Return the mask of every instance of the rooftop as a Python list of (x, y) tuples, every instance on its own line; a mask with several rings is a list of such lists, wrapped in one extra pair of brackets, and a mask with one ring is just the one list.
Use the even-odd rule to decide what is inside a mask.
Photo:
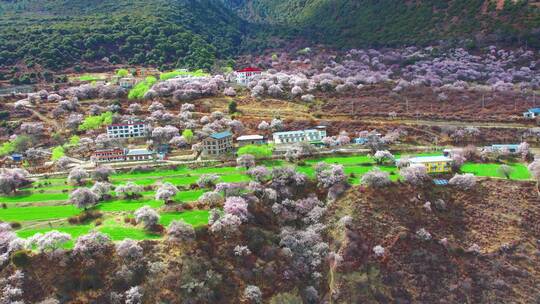
[(262, 72), (262, 70), (256, 67), (249, 67), (245, 68), (241, 70), (237, 71), (237, 72), (241, 73), (246, 72)]
[(519, 144), (495, 144), (491, 145), (491, 147), (496, 148), (506, 148), (504, 147), (511, 148), (518, 148), (519, 146)]
[(452, 159), (448, 157), (444, 156), (440, 155), (442, 156), (422, 156), (411, 158), (409, 160), (410, 163), (421, 163), (440, 162), (447, 162), (452, 161)]
[(154, 154), (154, 152), (147, 149), (131, 149), (125, 154), (128, 156), (145, 155)]
[(212, 138), (215, 139), (222, 139), (233, 135), (232, 134), (230, 131), (223, 131), (225, 132), (215, 133), (209, 136)]
[(249, 140), (261, 140), (265, 138), (261, 135), (245, 135), (237, 138), (238, 141)]
[(288, 134), (299, 133), (314, 132), (318, 132), (321, 130), (311, 129), (307, 129), (305, 130), (298, 130), (288, 131), (276, 132), (272, 134), (280, 136), (278, 135)]
[(123, 123), (112, 124), (107, 127), (118, 126), (124, 126), (141, 125), (145, 125), (144, 121), (140, 120), (134, 120)]

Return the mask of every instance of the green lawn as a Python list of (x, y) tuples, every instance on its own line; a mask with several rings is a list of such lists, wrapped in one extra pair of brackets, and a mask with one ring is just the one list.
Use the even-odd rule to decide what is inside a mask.
[(4, 209), (0, 209), (0, 221), (9, 221), (7, 222), (15, 221), (19, 222), (30, 221), (37, 221), (58, 219), (67, 218), (79, 214), (80, 210), (71, 205), (57, 205), (53, 206), (40, 206), (18, 207), (9, 208)]
[(98, 229), (99, 231), (108, 235), (114, 241), (119, 241), (127, 238), (135, 240), (153, 239), (157, 239), (161, 237), (160, 235), (152, 234), (145, 231), (141, 229), (136, 227), (118, 226), (105, 226)]
[(66, 244), (65, 248), (72, 248), (77, 238), (82, 235), (89, 233), (92, 230), (96, 230), (106, 234), (114, 241), (119, 241), (128, 238), (136, 240), (153, 239), (161, 238), (160, 236), (146, 232), (142, 228), (129, 225), (129, 224), (120, 223), (113, 219), (106, 219), (102, 225), (96, 226), (93, 224), (73, 225), (65, 224), (65, 226), (57, 226), (42, 228), (36, 228), (24, 229), (17, 231), (17, 235), (22, 238), (28, 238), (38, 233), (45, 233), (52, 230), (56, 230), (65, 233), (70, 234), (73, 240)]
[(0, 196), (0, 203), (9, 203), (32, 202), (55, 201), (64, 201), (68, 199), (68, 193), (48, 193), (50, 192), (45, 193), (41, 193), (37, 192), (29, 193), (23, 193), (11, 196)]
[(194, 210), (192, 211), (188, 211), (177, 213), (179, 212), (171, 213), (161, 213), (160, 223), (165, 226), (167, 226), (174, 220), (181, 220), (185, 222), (194, 226), (200, 226), (208, 224), (209, 211), (205, 210)]
[(101, 76), (88, 74), (86, 74), (78, 77), (78, 80), (81, 81), (94, 81), (105, 80), (105, 78)]
[[(497, 172), (501, 164), (487, 164), (469, 163), (465, 163), (461, 168), (462, 173), (471, 173), (477, 176), (490, 177), (494, 177), (505, 178)], [(530, 174), (527, 168), (524, 164), (517, 163), (513, 164), (509, 164), (514, 170), (510, 176), (514, 180), (527, 180), (531, 178)]]
[[(78, 214), (82, 211), (64, 202), (68, 199), (69, 193), (63, 193), (64, 188), (70, 191), (74, 188), (65, 184), (65, 178), (50, 178), (41, 180), (36, 184), (51, 183), (38, 189), (31, 189), (33, 193), (28, 192), (10, 196), (0, 196), (0, 203), (7, 203), (7, 209), (0, 209), (0, 221), (35, 223), (42, 226), (47, 225), (47, 221), (58, 219), (65, 219)], [(139, 227), (135, 227), (119, 221), (119, 212), (131, 213), (142, 206), (148, 205), (154, 208), (160, 208), (164, 203), (154, 199), (154, 191), (145, 191), (142, 198), (135, 200), (116, 199), (98, 204), (97, 209), (104, 213), (105, 222), (95, 228), (94, 224), (82, 225), (70, 225), (66, 221), (54, 222), (52, 227), (24, 228), (16, 233), (22, 237), (28, 237), (39, 232), (43, 233), (53, 229), (68, 233), (75, 238), (94, 229), (101, 231), (110, 235), (113, 240), (120, 240), (126, 238), (139, 239), (150, 239), (160, 237), (146, 232)], [(221, 182), (246, 182), (250, 180), (245, 174), (245, 170), (234, 167), (223, 167), (215, 168), (209, 167), (194, 169), (180, 167), (176, 169), (165, 169), (148, 172), (134, 173), (122, 173), (111, 176), (111, 182), (116, 185), (132, 181), (140, 185), (154, 185), (157, 181), (170, 182), (178, 186), (186, 187), (196, 182), (202, 174), (219, 174)], [(297, 170), (314, 179), (315, 174), (314, 165), (319, 162), (343, 164), (345, 173), (354, 176), (349, 179), (352, 184), (359, 184), (362, 175), (373, 169), (375, 165), (371, 158), (365, 155), (341, 156), (322, 157), (306, 160), (304, 165), (297, 166)], [(167, 226), (174, 220), (182, 220), (194, 226), (206, 225), (208, 218), (208, 210), (194, 210), (182, 212), (162, 213), (160, 223)], [(462, 168), (462, 172), (489, 177), (501, 177), (497, 171), (500, 165), (496, 164), (482, 164), (466, 163)], [(206, 190), (180, 191), (174, 199), (179, 202), (187, 202), (196, 201)], [(522, 180), (531, 179), (525, 165), (517, 163), (511, 165), (514, 169), (511, 179)], [(396, 180), (400, 177), (397, 168), (392, 165), (378, 166), (381, 170), (389, 172), (392, 180)], [(281, 160), (273, 160), (259, 163), (270, 168), (278, 166), (293, 165)], [(411, 155), (440, 155), (440, 152)], [(44, 193), (36, 192), (43, 189)], [(402, 156), (396, 154), (396, 159)], [(111, 218), (116, 215), (116, 219)]]

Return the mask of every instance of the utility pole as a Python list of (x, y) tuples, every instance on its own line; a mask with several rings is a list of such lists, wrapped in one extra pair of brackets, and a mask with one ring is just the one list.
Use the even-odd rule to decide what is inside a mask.
[(482, 109), (484, 109), (485, 103), (485, 94), (482, 94)]
[(408, 115), (409, 111), (409, 104), (407, 96), (406, 98), (406, 112)]

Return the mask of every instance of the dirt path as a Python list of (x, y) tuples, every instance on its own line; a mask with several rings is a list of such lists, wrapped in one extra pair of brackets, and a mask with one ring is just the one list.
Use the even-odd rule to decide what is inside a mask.
[(36, 110), (32, 108), (27, 107), (26, 109), (28, 109), (31, 113), (42, 121), (54, 127), (56, 131), (61, 131), (62, 129), (61, 125), (59, 124), (57, 120), (51, 119), (40, 113)]
[(530, 124), (516, 123), (494, 122), (477, 122), (455, 121), (426, 120), (420, 119), (388, 119), (376, 117), (371, 118), (367, 117), (363, 117), (356, 119), (351, 118), (350, 115), (334, 115), (330, 116), (324, 116), (319, 119), (334, 121), (347, 121), (352, 120), (365, 122), (382, 123), (391, 123), (404, 125), (433, 126), (445, 126), (466, 127), (489, 128), (516, 129), (528, 129), (535, 126)]
[(262, 120), (270, 120), (277, 116), (287, 119), (288, 118), (297, 120), (301, 119), (310, 120), (315, 120), (336, 121), (340, 122), (349, 121), (357, 121), (376, 124), (397, 124), (413, 126), (440, 126), (468, 127), (487, 128), (510, 129), (529, 129), (536, 125), (516, 122), (476, 122), (444, 120), (433, 120), (402, 118), (368, 117), (360, 117), (349, 114), (330, 114), (324, 113), (315, 117), (315, 111), (310, 110), (307, 106), (300, 104), (285, 101), (271, 100), (267, 100), (264, 102), (241, 105), (239, 107), (243, 114), (243, 117)]

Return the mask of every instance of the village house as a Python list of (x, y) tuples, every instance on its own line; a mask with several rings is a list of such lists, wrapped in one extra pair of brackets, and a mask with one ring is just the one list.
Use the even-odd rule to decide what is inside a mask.
[(145, 137), (147, 134), (147, 127), (145, 123), (140, 121), (129, 121), (128, 123), (122, 124), (113, 124), (107, 127), (107, 134), (109, 138), (130, 138)]
[(258, 68), (254, 67), (250, 67), (237, 71), (236, 72), (236, 79), (237, 83), (245, 86), (246, 85), (256, 76), (261, 74), (262, 70)]
[(209, 136), (202, 141), (203, 153), (205, 155), (214, 155), (212, 156), (222, 155), (232, 151), (233, 149), (232, 133), (229, 131), (223, 131), (225, 132), (215, 133)]
[(486, 147), (486, 150), (490, 152), (504, 153), (508, 153), (513, 154), (518, 153), (519, 148), (519, 144), (493, 144), (493, 145)]
[(24, 159), (23, 155), (19, 153), (14, 153), (9, 156), (9, 159), (10, 157), (11, 161), (16, 162), (22, 162)]
[[(363, 145), (368, 142), (368, 138), (367, 136), (363, 137), (362, 136), (360, 137), (354, 138), (352, 142), (355, 144), (362, 145)], [(376, 136), (380, 138), (382, 135), (381, 133), (377, 133)]]
[(425, 166), (427, 173), (447, 173), (452, 171), (452, 164), (453, 160), (451, 158), (444, 156), (419, 156), (421, 157), (416, 157), (409, 159), (409, 166)]
[(114, 149), (110, 149), (96, 150), (94, 153), (92, 158), (94, 162), (98, 163), (103, 162), (115, 162), (124, 161), (125, 159), (125, 153), (124, 149), (116, 148)]
[(321, 141), (326, 135), (326, 126), (318, 126), (314, 129), (302, 130), (297, 131), (293, 131), (279, 132), (273, 133), (273, 140), (275, 144), (286, 144), (303, 142), (316, 143)]
[(153, 151), (146, 149), (124, 149), (116, 148), (114, 149), (107, 149), (99, 150), (95, 151), (92, 160), (97, 163), (110, 162), (140, 161), (146, 161), (158, 159), (162, 159), (166, 156), (163, 154), (159, 154)]
[(266, 144), (266, 139), (261, 135), (245, 135), (238, 137), (236, 140), (239, 146), (241, 147), (247, 145), (259, 145)]
[(152, 160), (156, 158), (157, 158), (157, 152), (146, 149), (130, 149), (125, 152), (125, 157), (126, 161), (135, 161)]
[(158, 76), (160, 75), (160, 71), (154, 68), (147, 68), (139, 67), (134, 70), (133, 70), (130, 72), (138, 77), (145, 78), (149, 76)]
[(137, 82), (135, 78), (131, 77), (124, 77), (126, 78), (121, 78), (118, 82), (120, 87), (124, 88), (125, 89), (129, 89), (133, 87), (136, 83)]
[(532, 109), (528, 109), (528, 111), (523, 113), (523, 117), (525, 118), (532, 119), (536, 118), (539, 114), (540, 116), (540, 108), (530, 108)]

